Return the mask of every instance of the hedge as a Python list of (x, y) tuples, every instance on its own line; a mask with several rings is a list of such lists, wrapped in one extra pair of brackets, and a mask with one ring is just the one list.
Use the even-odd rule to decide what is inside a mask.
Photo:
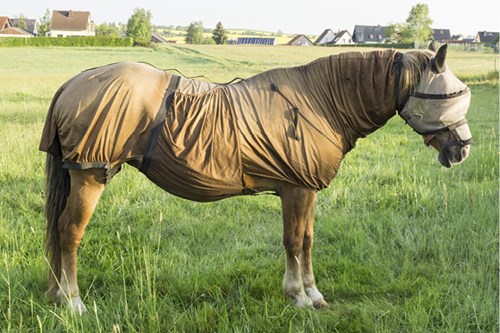
[(28, 38), (8, 37), (0, 38), (0, 47), (20, 47), (27, 46), (42, 47), (55, 46), (78, 47), (98, 46), (117, 47), (128, 47), (133, 46), (133, 38), (90, 37), (85, 37), (60, 37), (56, 38), (50, 37), (32, 37)]

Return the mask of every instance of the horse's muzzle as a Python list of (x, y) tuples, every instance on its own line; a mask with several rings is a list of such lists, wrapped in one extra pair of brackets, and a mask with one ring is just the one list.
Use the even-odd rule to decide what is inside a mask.
[(439, 161), (444, 167), (449, 168), (453, 167), (455, 165), (459, 164), (465, 160), (468, 156), (470, 151), (470, 144), (465, 145), (451, 145), (446, 147), (439, 152), (438, 159)]

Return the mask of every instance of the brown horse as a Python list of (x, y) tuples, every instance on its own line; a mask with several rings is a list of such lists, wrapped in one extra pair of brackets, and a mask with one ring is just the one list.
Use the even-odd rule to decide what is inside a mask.
[(281, 197), (284, 230), (283, 243), (286, 253), (286, 266), (283, 287), (296, 306), (319, 308), (328, 305), (315, 284), (311, 254), (313, 242), (314, 208), (317, 192), (328, 186), (335, 175), (345, 154), (354, 147), (356, 141), (381, 127), (398, 112), (416, 131), (424, 136), (424, 141), (438, 150), (440, 163), (446, 167), (462, 162), (468, 155), (471, 136), (465, 118), (471, 92), (445, 66), (446, 45), (437, 50), (400, 53), (393, 50), (348, 53), (322, 58), (304, 66), (271, 70), (234, 84), (218, 85), (200, 82), (173, 75), (144, 64), (120, 63), (88, 70), (67, 81), (54, 96), (44, 128), (40, 149), (47, 152), (46, 185), (47, 250), (50, 263), (50, 294), (80, 313), (86, 311), (78, 292), (76, 262), (77, 250), (102, 192), (124, 162), (137, 168), (156, 184), (173, 194), (196, 201), (212, 201), (230, 196), (270, 191)]

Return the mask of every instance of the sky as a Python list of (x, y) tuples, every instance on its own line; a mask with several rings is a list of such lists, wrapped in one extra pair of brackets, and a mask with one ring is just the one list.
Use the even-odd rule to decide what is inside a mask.
[(475, 36), (478, 31), (500, 31), (500, 1), (496, 0), (453, 1), (445, 0), (363, 0), (354, 1), (310, 0), (305, 1), (291, 0), (247, 0), (243, 1), (233, 0), (140, 0), (35, 0), (9, 1), (5, 0), (0, 6), (0, 16), (19, 17), (21, 14), (28, 18), (41, 18), (47, 10), (73, 10), (90, 11), (92, 19), (96, 24), (109, 23), (126, 23), (136, 8), (143, 8), (152, 12), (152, 23), (156, 25), (186, 26), (195, 21), (202, 21), (205, 28), (214, 28), (219, 20), (226, 29), (244, 29), (295, 34), (320, 35), (325, 29), (353, 31), (355, 25), (387, 25), (391, 23), (405, 22), (412, 7), (418, 3), (423, 3), (428, 5), (433, 23), (431, 27), (438, 29), (450, 29), (451, 34), (462, 34), (466, 36)]

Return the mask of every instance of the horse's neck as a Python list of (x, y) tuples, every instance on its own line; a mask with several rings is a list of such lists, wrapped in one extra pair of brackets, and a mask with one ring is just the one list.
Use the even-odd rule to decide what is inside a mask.
[(323, 134), (343, 137), (343, 149), (345, 153), (354, 147), (356, 140), (369, 134), (384, 125), (396, 113), (396, 72), (393, 67), (394, 59), (397, 52), (391, 50), (368, 53), (350, 53), (321, 58), (306, 65), (285, 69), (276, 69), (258, 75), (243, 82), (243, 86), (248, 85), (267, 90), (272, 94), (280, 93), (292, 105), (296, 107), (303, 116), (310, 119), (317, 118), (324, 119), (330, 129), (330, 133)]
[(331, 67), (333, 72), (332, 95), (335, 106), (333, 116), (339, 118), (344, 125), (344, 131), (348, 144), (347, 151), (352, 148), (358, 138), (366, 136), (386, 124), (388, 120), (396, 114), (396, 88), (398, 71), (394, 65), (398, 52), (391, 50), (362, 53), (354, 52), (331, 57)]
[(428, 65), (431, 58), (431, 53), (424, 51), (410, 51), (402, 56), (400, 63), (399, 61), (400, 75), (398, 85), (398, 111), (401, 111), (406, 103), (412, 91), (414, 91), (419, 82), (423, 72)]

